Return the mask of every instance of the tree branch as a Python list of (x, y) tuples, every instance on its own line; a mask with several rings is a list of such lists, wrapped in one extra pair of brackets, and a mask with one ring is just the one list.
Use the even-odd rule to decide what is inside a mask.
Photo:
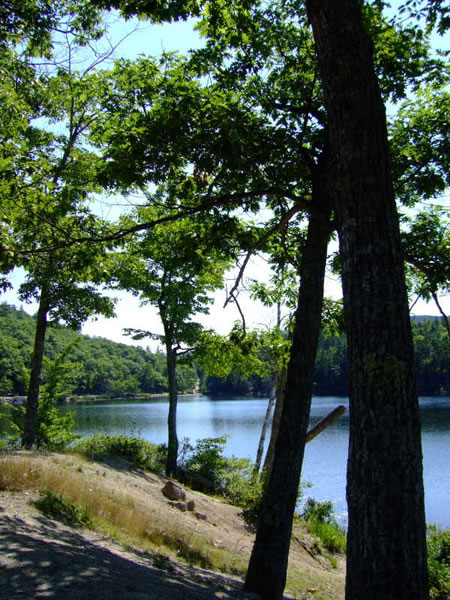
[[(162, 224), (176, 221), (208, 210), (212, 208), (244, 200), (248, 198), (253, 198), (262, 197), (270, 195), (279, 195), (294, 200), (296, 204), (295, 210), (291, 209), (287, 214), (294, 214), (302, 210), (309, 212), (310, 208), (309, 203), (298, 198), (292, 193), (274, 188), (270, 188), (259, 191), (246, 192), (235, 194), (228, 194), (211, 199), (209, 199), (198, 205), (193, 207), (183, 207), (183, 210), (149, 221), (128, 228), (111, 231), (107, 233), (97, 235), (93, 235), (92, 232), (87, 232), (89, 236), (76, 238), (70, 237), (63, 242), (36, 249), (28, 249), (22, 250), (14, 249), (13, 251), (21, 255), (50, 252), (76, 244), (83, 243), (94, 243), (117, 242), (129, 236), (155, 227)], [(266, 239), (262, 239), (260, 243), (263, 244)], [(281, 221), (279, 226), (281, 226), (284, 221)], [(273, 229), (274, 233), (278, 226)], [(273, 234), (269, 233), (266, 238)]]
[(448, 336), (450, 339), (450, 325), (449, 320), (447, 316), (443, 310), (439, 302), (437, 295), (433, 290), (431, 294), (434, 301), (439, 311), (443, 318), (447, 331)]
[(243, 277), (245, 270), (250, 259), (253, 255), (272, 235), (281, 230), (282, 227), (296, 214), (302, 210), (302, 206), (300, 204), (296, 204), (289, 209), (276, 225), (266, 232), (256, 243), (252, 249), (248, 251), (234, 284), (225, 302), (224, 307), (225, 308), (232, 298), (234, 301), (234, 294), (237, 290)]

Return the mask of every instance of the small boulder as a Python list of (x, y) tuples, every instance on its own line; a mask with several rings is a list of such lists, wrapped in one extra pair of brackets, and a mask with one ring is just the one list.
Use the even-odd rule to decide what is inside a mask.
[(194, 515), (197, 519), (202, 520), (206, 520), (207, 518), (208, 517), (204, 514), (199, 512), (194, 512)]
[(165, 497), (172, 501), (185, 501), (186, 497), (186, 493), (183, 488), (172, 481), (168, 481), (161, 490)]
[(171, 501), (170, 500), (169, 505), (178, 509), (183, 512), (186, 512), (187, 508), (185, 503), (183, 502), (177, 502)]
[(192, 499), (188, 501), (186, 505), (187, 509), (187, 510), (192, 512), (195, 511), (195, 501)]

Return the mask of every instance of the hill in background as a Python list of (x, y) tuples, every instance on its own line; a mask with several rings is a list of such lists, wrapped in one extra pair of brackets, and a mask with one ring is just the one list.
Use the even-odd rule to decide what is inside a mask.
[[(51, 325), (47, 331), (46, 356), (53, 359), (70, 344), (77, 340), (68, 359), (77, 364), (77, 380), (73, 393), (79, 395), (106, 395), (110, 397), (134, 396), (140, 394), (157, 394), (167, 392), (166, 356), (163, 352), (153, 352), (139, 347), (113, 342), (104, 338), (91, 337), (79, 334), (63, 326)], [(7, 304), (0, 304), (0, 396), (26, 394), (30, 361), (35, 330), (35, 319), (27, 313)], [(412, 322), (416, 354), (416, 367), (418, 390), (421, 395), (431, 395), (450, 391), (450, 343), (443, 321), (438, 317), (414, 316)], [(269, 395), (270, 382), (257, 376), (245, 377), (233, 372), (226, 378), (208, 377), (193, 366), (180, 362), (178, 369), (178, 389), (180, 393), (192, 393), (200, 381), (202, 392), (211, 395)], [(315, 393), (323, 395), (347, 395), (347, 349), (345, 336), (326, 338), (322, 336), (316, 362)]]

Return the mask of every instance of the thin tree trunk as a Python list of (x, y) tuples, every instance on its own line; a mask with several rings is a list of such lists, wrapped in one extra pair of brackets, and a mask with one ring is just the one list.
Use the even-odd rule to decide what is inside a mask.
[(264, 495), (253, 549), (245, 582), (245, 590), (261, 594), (262, 600), (278, 600), (282, 597), (285, 584), (292, 524), (299, 486), (312, 393), (314, 368), (320, 328), (324, 278), (330, 229), (329, 212), (325, 206), (319, 207), (317, 200), (310, 218), (306, 244), (302, 258), (301, 281), (293, 340), (287, 374), (283, 408), (273, 464)]
[[(272, 382), (268, 404), (262, 429), (259, 443), (255, 462), (254, 473), (255, 478), (260, 473), (262, 458), (264, 452), (264, 448), (267, 431), (275, 402), (278, 398), (278, 394), (280, 387), (280, 382), (281, 374), (278, 369), (278, 372), (272, 376)], [(280, 331), (281, 327), (281, 303), (280, 300), (277, 304), (277, 311), (276, 326)], [(272, 431), (273, 433), (275, 425), (278, 429), (281, 412), (281, 407), (277, 413), (275, 423), (275, 414), (272, 423), (271, 433)], [(272, 442), (272, 434), (270, 440)]]
[(440, 303), (437, 295), (435, 291), (431, 292), (432, 297), (443, 319), (444, 323), (446, 327), (448, 337), (450, 338), (450, 324), (449, 320)]
[(29, 451), (34, 445), (36, 436), (37, 418), (39, 402), (40, 379), (41, 375), (47, 325), (48, 301), (46, 288), (41, 289), (39, 308), (37, 315), (35, 337), (32, 357), (29, 383), (27, 396), (24, 426), (22, 441), (22, 446)]
[(177, 357), (169, 338), (166, 343), (168, 377), (169, 397), (168, 430), (168, 449), (166, 467), (166, 475), (169, 477), (176, 475), (177, 465), (178, 449), (177, 424), (177, 401), (178, 397), (177, 388), (176, 367)]
[(399, 230), (389, 164), (385, 113), (374, 70), (371, 42), (364, 29), (359, 0), (308, 0), (307, 4), (316, 44), (327, 109), (331, 151), (336, 167), (335, 187), (332, 191), (340, 243), (345, 311), (349, 354), (350, 438), (347, 487), (349, 522), (347, 542), (346, 600), (425, 600), (428, 596), (420, 421), (413, 367), (413, 349)]
[(280, 426), (282, 410), (283, 410), (284, 396), (284, 391), (286, 379), (286, 373), (284, 372), (280, 377), (279, 385), (277, 389), (275, 407), (272, 423), (270, 439), (262, 471), (263, 477), (266, 481), (268, 479), (272, 468), (276, 442)]
[(268, 429), (276, 397), (278, 385), (278, 378), (279, 377), (275, 376), (272, 383), (269, 399), (263, 424), (262, 428), (256, 456), (253, 474), (254, 474), (255, 478), (259, 473), (263, 455), (266, 436), (267, 430)]

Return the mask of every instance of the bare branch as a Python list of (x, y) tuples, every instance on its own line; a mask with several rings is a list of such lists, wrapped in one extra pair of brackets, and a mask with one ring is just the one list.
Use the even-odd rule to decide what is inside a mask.
[(281, 230), (284, 225), (290, 221), (293, 216), (302, 210), (302, 206), (300, 204), (296, 204), (289, 209), (276, 225), (267, 231), (256, 243), (252, 249), (248, 251), (234, 284), (225, 302), (224, 309), (233, 298), (234, 301), (234, 294), (237, 290), (243, 277), (245, 270), (250, 259), (259, 248), (261, 248), (269, 238), (277, 232)]
[(450, 325), (449, 320), (447, 316), (443, 310), (439, 302), (437, 295), (433, 290), (431, 294), (434, 301), (439, 311), (443, 318), (447, 331), (448, 336), (450, 339)]
[(242, 323), (242, 338), (245, 338), (246, 334), (246, 323), (244, 314), (239, 303), (237, 299), (237, 293), (236, 295), (237, 290), (233, 289), (230, 293), (228, 297), (224, 307), (225, 307), (228, 302), (231, 301), (235, 303), (240, 315)]

